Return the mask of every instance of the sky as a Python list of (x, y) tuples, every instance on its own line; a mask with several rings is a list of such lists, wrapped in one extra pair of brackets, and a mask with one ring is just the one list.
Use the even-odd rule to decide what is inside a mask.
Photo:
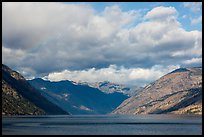
[(179, 67), (198, 67), (202, 66), (202, 2), (83, 2), (47, 3), (39, 2), (34, 3), (28, 2), (19, 3), (9, 2), (4, 2), (2, 5), (2, 63), (19, 72), (27, 79), (40, 78), (46, 79), (51, 81), (70, 80), (78, 82), (90, 82), (109, 81), (121, 84), (144, 86)]

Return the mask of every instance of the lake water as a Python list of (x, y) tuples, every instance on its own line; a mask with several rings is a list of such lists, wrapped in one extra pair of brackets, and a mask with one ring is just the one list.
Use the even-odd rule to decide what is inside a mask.
[(13, 135), (71, 135), (202, 135), (202, 116), (184, 115), (138, 115), (134, 116), (122, 115), (54, 115), (50, 115), (48, 116), (22, 116), (2, 117), (2, 134), (4, 135), (8, 134)]

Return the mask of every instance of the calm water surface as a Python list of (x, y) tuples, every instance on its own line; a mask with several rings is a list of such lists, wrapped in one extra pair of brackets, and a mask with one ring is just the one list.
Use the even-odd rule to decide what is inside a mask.
[(29, 135), (27, 134), (36, 135), (81, 135), (202, 135), (202, 116), (186, 115), (138, 115), (134, 116), (122, 115), (78, 115), (51, 115), (47, 116), (22, 116), (2, 117), (2, 134), (4, 135), (8, 134), (13, 135)]

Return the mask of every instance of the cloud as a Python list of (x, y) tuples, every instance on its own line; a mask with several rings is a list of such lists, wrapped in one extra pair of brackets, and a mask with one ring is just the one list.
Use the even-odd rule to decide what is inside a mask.
[(202, 9), (202, 2), (184, 2), (183, 5), (184, 7), (189, 8), (190, 8), (191, 11), (196, 12), (203, 10)]
[(189, 16), (186, 15), (183, 15), (182, 18), (185, 19)]
[[(193, 43), (190, 44), (194, 46), (184, 49), (186, 48), (184, 48), (180, 50), (178, 50), (174, 52), (172, 52), (172, 57), (177, 57), (175, 58), (183, 57), (187, 57), (185, 58), (192, 57), (201, 57), (202, 55), (202, 32), (196, 31), (192, 31), (188, 33), (187, 32), (188, 37), (192, 37), (194, 38)], [(187, 39), (187, 36), (186, 37)]]
[(104, 11), (103, 10), (103, 15), (109, 23), (112, 23), (113, 21), (113, 25), (117, 25), (121, 26), (125, 25), (129, 23), (139, 16), (139, 11), (133, 10), (132, 10), (125, 12), (122, 11), (119, 6), (115, 5), (114, 5), (110, 7), (106, 7)]
[(160, 7), (156, 7), (147, 13), (145, 16), (146, 19), (156, 20), (163, 21), (161, 20), (171, 19), (173, 17), (174, 19), (176, 14), (177, 16), (177, 12), (175, 8), (174, 7), (170, 7), (158, 6)]
[(115, 65), (110, 65), (109, 67), (100, 69), (92, 68), (86, 70), (76, 71), (66, 70), (59, 72), (50, 73), (50, 74), (44, 77), (44, 79), (47, 79), (51, 81), (70, 80), (80, 82), (91, 82), (110, 81), (117, 83), (124, 84), (131, 84), (140, 86), (144, 86), (145, 83), (151, 82), (167, 73), (168, 73), (179, 67), (178, 65), (176, 66), (171, 66), (163, 67), (165, 66), (156, 65), (149, 69), (141, 68), (130, 68), (128, 69), (123, 67), (119, 67)]
[(201, 23), (202, 23), (202, 16), (200, 16), (197, 18), (191, 19), (191, 24), (194, 25)]
[[(121, 78), (120, 73), (115, 73), (119, 66), (123, 66), (125, 71), (131, 68), (137, 70), (129, 72), (128, 78), (134, 78), (144, 76), (144, 82), (147, 78), (154, 79), (153, 73), (160, 75), (161, 73), (150, 69), (155, 65), (166, 66), (173, 66), (177, 64), (183, 64), (183, 61), (193, 58), (201, 58), (202, 54), (202, 32), (198, 31), (186, 31), (177, 19), (178, 11), (173, 7), (156, 7), (147, 12), (143, 17), (140, 13), (140, 10), (123, 11), (118, 5), (108, 6), (100, 13), (96, 12), (94, 8), (86, 4), (43, 3), (3, 3), (2, 12), (2, 45), (2, 61), (9, 66), (13, 66), (13, 68), (22, 72), (28, 77), (42, 77), (55, 72), (62, 72), (65, 70), (73, 72), (79, 72), (88, 70), (91, 72), (101, 72), (101, 78), (104, 71), (98, 71), (107, 68), (112, 71)], [(125, 27), (137, 21), (140, 23), (130, 27)], [(109, 67), (114, 63), (117, 69)], [(148, 74), (145, 77), (142, 73)], [(82, 74), (86, 76), (87, 72)], [(92, 79), (97, 80), (97, 78)]]
[(202, 58), (191, 58), (193, 59), (183, 61), (184, 64), (199, 64), (197, 63), (201, 64), (202, 62)]
[[(25, 57), (26, 53), (22, 50), (21, 49), (15, 50), (8, 48), (4, 46), (2, 46), (2, 62), (6, 64), (8, 61), (11, 65), (13, 64), (13, 65), (17, 63), (15, 62), (21, 62), (21, 60)], [(10, 66), (12, 67), (14, 66), (12, 66)]]
[(93, 14), (93, 9), (89, 7), (84, 5), (80, 5), (68, 4), (66, 5), (62, 3), (49, 3), (43, 2), (45, 3), (26, 2), (22, 3), (17, 2), (9, 3), (4, 2), (2, 12), (3, 10), (2, 18), (3, 22), (2, 26), (3, 32), (3, 42), (9, 47), (19, 49), (26, 49), (31, 48), (37, 46), (51, 37), (61, 33), (65, 30), (68, 30), (69, 26), (74, 24), (82, 26), (86, 24)]

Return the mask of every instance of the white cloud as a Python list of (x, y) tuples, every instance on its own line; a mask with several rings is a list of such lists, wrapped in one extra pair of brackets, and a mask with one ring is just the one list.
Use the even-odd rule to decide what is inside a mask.
[(135, 19), (139, 16), (139, 11), (133, 10), (132, 10), (125, 12), (122, 11), (119, 6), (115, 5), (114, 6), (108, 7), (106, 7), (103, 13), (103, 15), (109, 23), (113, 23), (113, 25), (117, 25), (121, 26), (125, 25), (129, 23)]
[(185, 2), (183, 3), (184, 7), (189, 8), (190, 8), (191, 11), (196, 12), (203, 10), (202, 9), (202, 2)]
[(148, 69), (136, 68), (138, 69), (133, 69), (129, 75), (129, 78), (132, 79), (143, 79), (148, 80), (152, 79), (150, 80), (156, 79), (163, 75), (164, 73), (159, 70), (155, 70), (151, 68), (152, 69)]
[(191, 24), (194, 25), (201, 23), (202, 23), (202, 16), (200, 16), (200, 17), (192, 19), (191, 20)]
[(185, 19), (189, 16), (186, 15), (183, 15), (182, 18)]
[(107, 68), (103, 68), (99, 69), (91, 68), (87, 70), (76, 71), (66, 70), (59, 72), (50, 73), (49, 75), (44, 77), (44, 79), (47, 79), (51, 81), (70, 80), (78, 82), (82, 81), (85, 82), (91, 82), (110, 81), (122, 84), (130, 84), (139, 85), (141, 86), (147, 83), (155, 80), (159, 78), (165, 74), (170, 72), (174, 70), (175, 69), (179, 68), (179, 66), (171, 66), (163, 67), (165, 66), (156, 65), (149, 69), (145, 68), (129, 68), (119, 67), (115, 65), (111, 65)]
[(191, 58), (193, 59), (183, 61), (184, 64), (193, 64), (200, 63), (201, 65), (202, 61), (202, 58)]
[(168, 20), (173, 18), (174, 20), (175, 16), (176, 14), (177, 16), (177, 12), (175, 8), (173, 7), (169, 7), (159, 6), (161, 7), (156, 7), (147, 13), (145, 16), (146, 19), (157, 20), (161, 21), (164, 20), (168, 19)]

